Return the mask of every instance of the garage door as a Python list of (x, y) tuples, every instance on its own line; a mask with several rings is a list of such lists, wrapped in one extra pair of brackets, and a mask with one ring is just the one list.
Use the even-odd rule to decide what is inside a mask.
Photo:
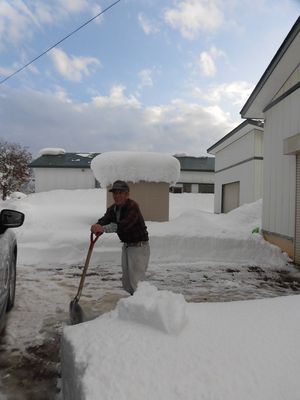
[(233, 182), (226, 184), (222, 185), (222, 213), (226, 213), (240, 206), (240, 182)]
[(300, 154), (297, 154), (296, 159), (296, 205), (295, 234), (295, 238), (294, 261), (298, 264), (300, 264)]

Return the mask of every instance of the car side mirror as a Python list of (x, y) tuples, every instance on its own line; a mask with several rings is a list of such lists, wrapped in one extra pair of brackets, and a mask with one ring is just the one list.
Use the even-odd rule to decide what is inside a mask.
[(25, 216), (22, 212), (16, 211), (15, 210), (3, 209), (0, 214), (0, 224), (1, 228), (13, 228), (21, 226), (23, 224)]

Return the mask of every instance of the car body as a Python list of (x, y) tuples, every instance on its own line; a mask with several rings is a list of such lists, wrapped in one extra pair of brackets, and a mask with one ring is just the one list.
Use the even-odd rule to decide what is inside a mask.
[(24, 214), (15, 210), (3, 209), (0, 213), (0, 333), (5, 326), (6, 312), (8, 311), (13, 307), (15, 298), (16, 276), (17, 246), (17, 241), (15, 233), (11, 229), (22, 225), (24, 221)]

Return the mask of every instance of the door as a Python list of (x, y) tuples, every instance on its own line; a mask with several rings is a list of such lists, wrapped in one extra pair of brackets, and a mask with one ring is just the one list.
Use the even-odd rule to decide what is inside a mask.
[(234, 182), (226, 184), (222, 185), (222, 208), (221, 213), (226, 213), (240, 206), (240, 182)]

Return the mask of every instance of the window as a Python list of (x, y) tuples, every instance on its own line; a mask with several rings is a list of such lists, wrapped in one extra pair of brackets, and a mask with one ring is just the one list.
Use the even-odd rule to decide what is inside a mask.
[(208, 183), (200, 183), (199, 186), (199, 193), (214, 193), (214, 184)]

